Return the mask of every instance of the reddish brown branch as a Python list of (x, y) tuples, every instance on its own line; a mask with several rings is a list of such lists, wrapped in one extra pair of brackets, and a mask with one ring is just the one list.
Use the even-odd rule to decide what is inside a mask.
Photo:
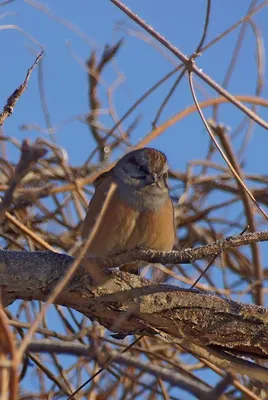
[(14, 193), (16, 189), (22, 180), (33, 165), (48, 152), (44, 147), (43, 148), (37, 140), (32, 146), (28, 140), (24, 140), (21, 147), (21, 156), (19, 161), (15, 169), (14, 174), (11, 180), (10, 185), (3, 198), (2, 203), (0, 206), (0, 221), (4, 215), (7, 208), (11, 205)]

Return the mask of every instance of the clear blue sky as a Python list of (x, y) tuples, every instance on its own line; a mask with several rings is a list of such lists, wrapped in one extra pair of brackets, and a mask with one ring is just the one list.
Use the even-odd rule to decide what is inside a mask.
[[(152, 47), (138, 38), (125, 34), (125, 29), (115, 29), (115, 25), (119, 22), (129, 28), (141, 31), (119, 10), (107, 0), (91, 1), (47, 1), (43, 3), (35, 3), (30, 1), (16, 1), (1, 9), (3, 17), (1, 21), (3, 25), (17, 25), (35, 38), (45, 48), (44, 67), (44, 80), (48, 106), (53, 126), (59, 124), (72, 116), (84, 114), (88, 111), (86, 71), (77, 60), (74, 55), (82, 62), (86, 59), (94, 47), (89, 44), (98, 45), (99, 54), (106, 43), (113, 43), (124, 36), (125, 42), (118, 55), (116, 68), (124, 74), (125, 80), (116, 91), (114, 101), (118, 115), (121, 116), (140, 95), (172, 68), (172, 64)], [(168, 0), (164, 3), (154, 0), (140, 1), (134, 0), (126, 2), (130, 7), (186, 54), (192, 54), (199, 40), (204, 21), (206, 2), (201, 0), (183, 1)], [(190, 159), (202, 157), (208, 141), (207, 135), (197, 114), (188, 118), (172, 127), (153, 144), (167, 153), (173, 168), (184, 168), (186, 162)], [(32, 52), (39, 50), (24, 35), (14, 30), (1, 30), (0, 52), (5, 56), (0, 66), (1, 76), (1, 101), (3, 105), (9, 95), (22, 80), (34, 57)], [(23, 124), (36, 124), (43, 128), (47, 128), (40, 104), (37, 83), (37, 71), (32, 77), (27, 91), (20, 100), (13, 115), (5, 125), (6, 132), (20, 139), (26, 136), (35, 137), (40, 135), (38, 131), (22, 132), (19, 127)], [(232, 79), (230, 89), (233, 94), (253, 94), (256, 83), (256, 70), (255, 66), (256, 44), (251, 28), (248, 28), (245, 41), (238, 64)], [(55, 139), (66, 148), (73, 163), (79, 163), (87, 157), (93, 146), (87, 126), (79, 122), (72, 122), (58, 131)], [(233, 50), (238, 30), (236, 30), (201, 56), (196, 64), (217, 81), (221, 83)], [(241, 0), (229, 1), (222, 2), (213, 1), (207, 42), (215, 37), (244, 15), (248, 6), (248, 1)], [(143, 103), (128, 121), (133, 121), (134, 117), (141, 113), (143, 118), (133, 136), (133, 144), (149, 131), (155, 112), (172, 83), (168, 83)], [(193, 103), (186, 78), (164, 113), (161, 121)], [(229, 106), (224, 106), (220, 115), (223, 122), (234, 128), (243, 117), (242, 113)], [(260, 154), (266, 148), (267, 136), (265, 130), (257, 128), (250, 152)], [(81, 35), (49, 17), (46, 13), (36, 9), (30, 4), (35, 4), (46, 7), (65, 22), (76, 26)], [(265, 41), (268, 34), (268, 7), (264, 9), (253, 18), (258, 22)], [(105, 69), (104, 78), (107, 85), (113, 83), (116, 78), (116, 69), (110, 68)], [(265, 157), (258, 157), (253, 164), (247, 160), (256, 171), (265, 168)], [(103, 108), (107, 107), (105, 91), (102, 91)], [(104, 121), (108, 126), (112, 126), (112, 122), (107, 116)], [(268, 112), (264, 109), (260, 114), (268, 119)], [(267, 98), (267, 87), (262, 95)], [(208, 93), (214, 92), (206, 86)], [(82, 40), (82, 34), (88, 41)], [(199, 93), (199, 100), (204, 98)]]
[[(94, 48), (100, 54), (105, 44), (112, 44), (124, 36), (125, 42), (119, 52), (113, 67), (106, 68), (103, 78), (107, 87), (114, 82), (119, 71), (124, 75), (124, 81), (115, 92), (114, 103), (118, 116), (121, 116), (138, 97), (173, 67), (169, 60), (161, 54), (152, 46), (129, 33), (128, 29), (143, 32), (108, 0), (82, 0), (70, 1), (48, 0), (42, 4), (32, 1), (15, 0), (12, 4), (0, 8), (1, 27), (0, 55), (1, 108), (5, 103), (7, 98), (22, 81), (39, 48), (28, 38), (17, 30), (6, 28), (15, 25), (33, 37), (46, 50), (43, 62), (45, 91), (50, 115), (53, 127), (74, 116), (82, 115), (88, 112), (88, 87), (86, 71), (82, 64)], [(186, 1), (170, 0), (161, 1), (153, 0), (127, 0), (125, 3), (188, 56), (194, 51), (200, 39), (205, 17), (206, 0), (190, 0)], [(172, 169), (184, 170), (189, 160), (203, 158), (206, 150), (209, 139), (197, 114), (189, 117), (173, 126), (151, 144), (167, 153)], [(13, 115), (5, 124), (5, 133), (20, 140), (26, 137), (33, 138), (40, 136), (40, 132), (34, 130), (26, 132), (21, 130), (20, 126), (26, 124), (35, 124), (42, 128), (47, 128), (41, 106), (37, 82), (37, 70), (35, 70), (29, 83), (27, 90), (19, 101)], [(249, 26), (244, 43), (229, 89), (234, 94), (254, 94), (256, 83), (256, 40)], [(55, 138), (57, 143), (67, 149), (71, 163), (78, 165), (82, 163), (93, 149), (94, 144), (86, 124), (78, 121), (72, 121), (57, 131)], [(233, 32), (198, 58), (196, 65), (221, 84), (233, 51), (239, 29)], [(225, 1), (213, 0), (206, 44), (245, 15), (250, 2), (245, 0)], [(132, 145), (151, 130), (151, 123), (161, 102), (171, 85), (170, 81), (147, 99), (130, 117), (124, 127), (141, 113), (142, 119), (132, 136)], [(257, 126), (247, 152), (245, 170), (254, 173), (267, 173), (268, 132)], [(185, 78), (162, 116), (161, 122), (193, 103), (187, 81)], [(220, 121), (234, 129), (243, 119), (243, 114), (232, 106), (227, 105), (220, 108)], [(253, 18), (260, 29), (266, 49), (268, 38), (268, 6)], [(106, 91), (102, 88), (100, 94), (103, 108), (107, 107)], [(102, 120), (109, 128), (113, 126), (112, 120), (106, 116)], [(262, 108), (258, 113), (268, 121), (268, 111)], [(203, 85), (209, 95), (218, 96), (209, 87)], [(18, 155), (10, 148), (9, 156), (16, 160)], [(263, 91), (262, 97), (268, 98), (267, 85)], [(200, 100), (205, 98), (197, 91)], [(206, 116), (210, 116), (210, 111), (206, 111)], [(48, 8), (42, 13), (42, 7)], [(49, 16), (50, 11), (54, 18)]]

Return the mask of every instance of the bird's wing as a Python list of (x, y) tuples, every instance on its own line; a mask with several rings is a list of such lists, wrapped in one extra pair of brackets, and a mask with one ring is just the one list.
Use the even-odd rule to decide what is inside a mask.
[[(88, 256), (95, 257), (105, 257), (109, 255), (126, 249), (126, 244), (135, 227), (139, 212), (134, 210), (120, 200), (117, 189), (116, 189), (110, 200), (99, 227), (88, 248)], [(112, 176), (107, 172), (97, 182), (95, 188), (95, 192), (89, 204), (87, 214), (82, 227), (81, 235), (83, 239), (86, 239), (89, 235), (101, 210), (112, 182), (113, 182)]]

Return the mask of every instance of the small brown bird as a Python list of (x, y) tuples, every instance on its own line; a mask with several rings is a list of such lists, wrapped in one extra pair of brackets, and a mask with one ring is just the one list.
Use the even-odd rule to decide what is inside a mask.
[[(95, 192), (89, 204), (87, 214), (82, 229), (82, 239), (87, 238), (100, 211), (112, 182), (116, 183), (117, 187), (104, 214), (101, 224), (89, 246), (87, 254), (88, 257), (105, 257), (126, 250), (130, 250), (137, 247), (162, 251), (172, 250), (175, 238), (174, 213), (172, 203), (167, 185), (167, 176), (168, 168), (166, 156), (161, 152), (152, 148), (143, 148), (131, 152), (122, 157), (111, 170), (100, 175), (94, 183), (95, 187)], [(137, 268), (133, 263), (121, 268), (128, 272), (137, 273)]]

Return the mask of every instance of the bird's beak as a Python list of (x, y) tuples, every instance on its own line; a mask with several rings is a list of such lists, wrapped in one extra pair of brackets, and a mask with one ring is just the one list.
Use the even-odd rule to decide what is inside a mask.
[(159, 189), (163, 189), (163, 188), (160, 183), (161, 181), (158, 180), (155, 182), (157, 186)]
[(164, 189), (166, 188), (166, 183), (165, 179), (164, 174), (159, 175), (159, 176), (155, 173), (151, 176), (153, 177), (153, 181), (152, 184), (155, 184), (158, 188), (163, 190)]
[(154, 174), (153, 172), (152, 177), (153, 182), (151, 183), (156, 184), (157, 184), (158, 178), (157, 174), (155, 172)]
[(158, 179), (159, 179), (158, 175), (156, 173), (152, 173), (151, 175), (152, 183), (150, 184), (155, 185), (157, 185), (159, 187)]

